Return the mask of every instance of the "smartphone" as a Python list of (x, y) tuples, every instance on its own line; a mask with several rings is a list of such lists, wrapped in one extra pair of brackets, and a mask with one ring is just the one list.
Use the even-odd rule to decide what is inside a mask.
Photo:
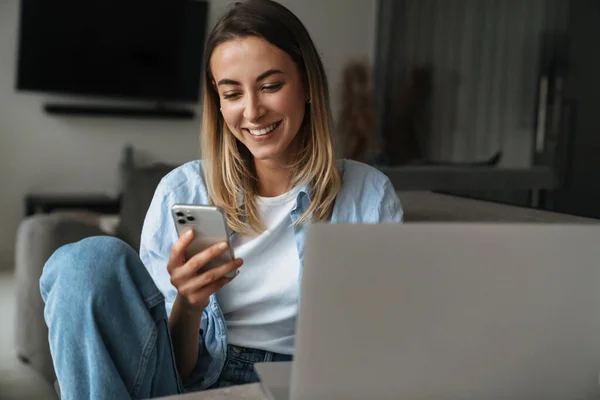
[[(198, 271), (203, 272), (222, 265), (231, 261), (235, 258), (234, 254), (229, 238), (225, 214), (221, 208), (215, 206), (184, 204), (176, 204), (171, 209), (173, 218), (178, 236), (180, 236), (191, 229), (195, 232), (193, 240), (186, 250), (185, 255), (186, 261), (199, 253), (218, 242), (225, 242), (229, 243), (229, 249)], [(231, 278), (235, 276), (235, 271), (225, 276)]]

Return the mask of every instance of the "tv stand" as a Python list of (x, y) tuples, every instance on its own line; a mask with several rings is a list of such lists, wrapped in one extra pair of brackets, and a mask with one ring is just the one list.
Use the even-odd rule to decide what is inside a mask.
[(46, 103), (43, 108), (46, 113), (55, 115), (78, 116), (101, 117), (147, 118), (168, 119), (193, 119), (195, 115), (194, 111), (186, 108), (176, 107), (178, 108), (161, 105), (154, 107), (119, 106), (101, 105), (64, 104), (50, 103)]

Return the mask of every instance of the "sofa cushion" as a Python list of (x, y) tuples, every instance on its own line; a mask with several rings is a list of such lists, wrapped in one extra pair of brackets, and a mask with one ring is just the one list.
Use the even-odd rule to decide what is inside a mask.
[(116, 230), (116, 236), (124, 241), (137, 251), (139, 252), (141, 233), (144, 219), (159, 181), (176, 166), (163, 164), (156, 164), (148, 167), (135, 168), (129, 172), (122, 196), (121, 200), (120, 215), (120, 220)]

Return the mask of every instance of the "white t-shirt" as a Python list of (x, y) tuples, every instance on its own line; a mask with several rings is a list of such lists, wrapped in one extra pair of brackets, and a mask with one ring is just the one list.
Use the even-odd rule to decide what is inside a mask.
[(232, 243), (236, 257), (242, 258), (244, 263), (240, 270), (240, 274), (217, 293), (217, 298), (223, 311), (228, 331), (228, 344), (265, 350), (285, 354), (293, 354), (298, 300), (300, 263), (290, 214), (296, 203), (297, 190), (293, 190), (283, 195), (272, 198), (258, 197), (259, 216), (266, 229), (262, 234), (254, 237), (235, 236)]

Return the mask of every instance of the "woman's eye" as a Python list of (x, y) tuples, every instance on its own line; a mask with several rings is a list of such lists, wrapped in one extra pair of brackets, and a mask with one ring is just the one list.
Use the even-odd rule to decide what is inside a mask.
[(239, 96), (240, 94), (236, 92), (232, 92), (234, 93), (225, 93), (224, 92), (223, 97), (225, 100), (229, 99), (233, 99)]
[(263, 88), (264, 90), (273, 92), (279, 90), (283, 85), (283, 83), (274, 83), (276, 84), (272, 84), (264, 85)]

